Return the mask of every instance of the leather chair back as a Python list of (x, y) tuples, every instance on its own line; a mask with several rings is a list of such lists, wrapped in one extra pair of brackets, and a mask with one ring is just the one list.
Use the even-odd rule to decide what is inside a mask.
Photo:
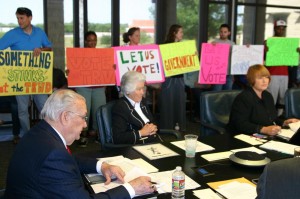
[(300, 118), (300, 102), (299, 104), (300, 96), (300, 88), (290, 88), (292, 89), (288, 89), (285, 95), (285, 116), (288, 118)]
[(200, 130), (200, 135), (205, 136), (217, 133), (222, 134), (226, 132), (226, 126), (229, 121), (229, 118), (232, 104), (235, 98), (240, 92), (240, 90), (226, 90), (224, 91), (210, 91), (202, 93), (200, 99), (200, 121), (201, 125)]
[(113, 148), (117, 148), (129, 146), (131, 145), (119, 144), (117, 145), (113, 143), (112, 130), (112, 109), (116, 102), (117, 101), (111, 101), (106, 104), (101, 106), (100, 106), (96, 112), (96, 120), (97, 120), (99, 136), (101, 144), (101, 149), (103, 150), (107, 150)]

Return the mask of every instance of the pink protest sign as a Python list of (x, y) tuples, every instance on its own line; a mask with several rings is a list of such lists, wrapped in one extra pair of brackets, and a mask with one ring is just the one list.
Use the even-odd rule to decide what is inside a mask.
[(230, 45), (228, 44), (213, 44), (203, 43), (202, 46), (200, 68), (201, 66), (200, 73), (198, 83), (201, 84), (225, 84), (228, 65), (228, 61), (230, 49)]
[(115, 54), (116, 72), (116, 77), (117, 85), (120, 85), (121, 76), (128, 71), (133, 71), (131, 70), (137, 71), (142, 73), (146, 76), (146, 80), (147, 84), (150, 84), (162, 82), (165, 80), (162, 65), (161, 56), (158, 45), (140, 45), (136, 46), (126, 46), (114, 47)]

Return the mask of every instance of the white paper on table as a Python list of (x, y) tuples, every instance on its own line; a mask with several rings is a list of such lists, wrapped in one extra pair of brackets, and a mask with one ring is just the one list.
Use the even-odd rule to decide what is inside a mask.
[(134, 167), (138, 167), (145, 171), (147, 173), (156, 172), (160, 171), (157, 168), (152, 165), (141, 158), (131, 160), (122, 156), (111, 156), (113, 157), (102, 158), (98, 158), (96, 159), (104, 161), (107, 163), (114, 165), (120, 166), (122, 169), (122, 170), (126, 172), (131, 170)]
[(134, 159), (130, 161), (134, 162), (134, 164), (142, 169), (147, 173), (159, 172), (158, 171), (160, 170), (158, 169), (152, 165), (141, 158), (137, 158), (139, 159)]
[[(198, 141), (197, 140), (197, 145), (196, 152), (200, 152), (209, 151), (215, 150), (215, 148), (211, 147), (211, 146)], [(182, 150), (186, 150), (185, 145), (185, 140), (181, 141), (178, 141), (170, 142), (174, 145), (182, 149)]]
[(295, 133), (293, 130), (289, 129), (281, 129), (280, 131), (276, 136), (280, 137), (287, 140), (290, 140), (291, 138)]
[(297, 122), (296, 122), (288, 124), (291, 130), (295, 132), (297, 132), (297, 131), (300, 127), (300, 121), (299, 121)]
[(256, 187), (251, 185), (247, 183), (241, 183), (236, 181), (232, 181), (234, 182), (227, 183), (218, 187), (216, 190), (217, 191), (228, 199), (240, 199), (242, 195), (243, 197), (241, 198), (246, 199), (255, 199), (257, 195), (256, 191)]
[(266, 152), (257, 148), (252, 146), (253, 147), (248, 147), (244, 148), (236, 149), (231, 150), (231, 152), (235, 153), (241, 151), (246, 151), (255, 152), (259, 154), (266, 154)]
[(97, 158), (97, 159), (105, 162), (108, 163), (121, 159), (122, 159), (125, 157), (121, 155), (117, 156), (114, 156), (102, 158)]
[(271, 150), (277, 151), (280, 152), (291, 155), (294, 155), (294, 148), (299, 147), (296, 145), (294, 145), (286, 143), (275, 141), (272, 140), (260, 146), (260, 148)]
[(209, 188), (207, 188), (205, 189), (197, 190), (193, 191), (194, 195), (199, 198), (202, 199), (222, 199), (221, 197)]
[[(121, 181), (117, 180), (116, 181), (112, 181), (110, 184), (106, 185), (104, 183), (94, 184), (91, 185), (92, 188), (95, 193), (104, 192), (110, 189), (114, 188), (123, 184)], [(144, 172), (144, 171), (137, 167), (135, 167), (128, 172), (127, 171), (124, 177), (124, 181), (127, 182), (128, 182), (138, 177), (143, 176), (148, 176), (150, 175)]]
[[(159, 186), (157, 189), (158, 193), (171, 193), (172, 191), (172, 172), (173, 174), (174, 170), (169, 170), (171, 171), (167, 171), (154, 173), (149, 174), (151, 178), (151, 181), (156, 182)], [(201, 186), (199, 184), (186, 175), (185, 176), (185, 190), (194, 189), (195, 189)]]
[(201, 155), (201, 157), (205, 159), (210, 162), (213, 161), (221, 160), (226, 159), (230, 158), (228, 157), (233, 153), (230, 151), (227, 151), (223, 152), (213, 153)]
[(262, 139), (247, 135), (243, 134), (239, 134), (239, 135), (234, 136), (235, 138), (248, 143), (252, 145), (260, 145), (264, 143), (265, 142), (267, 142), (267, 140)]
[(169, 157), (174, 156), (180, 155), (165, 146), (159, 143), (157, 144), (150, 144), (137, 146), (133, 146), (133, 148), (146, 157), (151, 160), (152, 160)]

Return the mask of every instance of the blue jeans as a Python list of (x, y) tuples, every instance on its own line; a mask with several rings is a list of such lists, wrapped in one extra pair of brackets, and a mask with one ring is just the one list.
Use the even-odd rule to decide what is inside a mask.
[(49, 95), (43, 94), (40, 95), (20, 95), (16, 96), (17, 101), (18, 105), (18, 113), (21, 127), (26, 134), (29, 131), (30, 127), (29, 114), (28, 110), (30, 99), (31, 96), (39, 112), (40, 113)]
[(214, 91), (228, 90), (232, 90), (233, 80), (233, 75), (227, 75), (226, 78), (226, 83), (224, 84), (215, 84), (212, 89)]
[[(76, 88), (77, 93), (81, 95), (85, 98), (87, 107), (87, 116), (90, 118), (92, 118), (92, 128), (89, 129), (94, 130), (96, 130), (97, 129), (96, 112), (98, 108), (106, 103), (105, 87), (95, 88), (77, 87), (79, 88)], [(89, 125), (89, 122), (87, 122), (87, 125)]]

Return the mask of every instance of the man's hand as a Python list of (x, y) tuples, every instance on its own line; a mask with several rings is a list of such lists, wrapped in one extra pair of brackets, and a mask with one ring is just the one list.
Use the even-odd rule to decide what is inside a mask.
[(105, 185), (106, 183), (106, 185), (110, 183), (112, 178), (116, 177), (123, 183), (124, 183), (124, 179), (125, 173), (120, 167), (103, 162), (101, 167), (101, 171), (103, 175), (106, 179)]
[(33, 54), (35, 57), (39, 56), (42, 51), (42, 49), (40, 48), (35, 48), (33, 52)]
[(153, 193), (155, 191), (155, 187), (153, 185), (152, 187), (151, 178), (146, 176), (145, 176), (141, 176), (137, 178), (136, 178), (128, 183), (133, 187), (133, 188), (135, 191), (135, 195), (140, 195), (149, 193)]

